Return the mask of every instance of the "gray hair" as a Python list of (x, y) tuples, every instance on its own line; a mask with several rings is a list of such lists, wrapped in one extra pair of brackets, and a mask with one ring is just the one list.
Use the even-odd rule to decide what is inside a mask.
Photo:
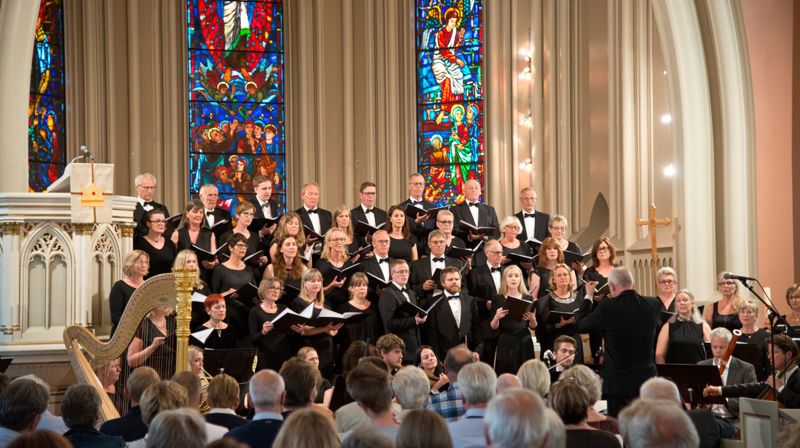
[(658, 270), (656, 274), (657, 278), (659, 278), (662, 276), (672, 276), (676, 281), (677, 279), (677, 274), (676, 272), (672, 267), (668, 266), (664, 266)]
[(6, 428), (19, 432), (28, 426), (40, 415), (46, 410), (49, 399), (49, 391), (36, 381), (29, 378), (17, 378), (10, 383), (0, 395), (0, 425)]
[(152, 421), (148, 429), (146, 440), (146, 448), (165, 448), (169, 447), (202, 448), (206, 443), (206, 434), (205, 421), (199, 412), (193, 409), (185, 408), (161, 411)]
[[(692, 306), (691, 311), (691, 321), (697, 324), (701, 324), (705, 322), (705, 321), (699, 311), (695, 305), (696, 300), (693, 294), (687, 289), (681, 289), (675, 294), (676, 299), (678, 295), (683, 294), (687, 296), (690, 300)], [(679, 317), (677, 313), (671, 317), (668, 322), (673, 323), (677, 321)]]
[(682, 399), (678, 387), (674, 382), (662, 377), (653, 377), (644, 382), (640, 388), (640, 397), (644, 399), (659, 400), (669, 401), (673, 403), (682, 404)]
[(255, 407), (261, 409), (269, 408), (281, 405), (281, 398), (285, 390), (285, 384), (283, 379), (275, 370), (265, 369), (258, 372), (250, 379), (249, 390), (250, 399)]
[(359, 427), (351, 432), (349, 436), (342, 441), (342, 448), (394, 448), (394, 442), (385, 436), (377, 433), (369, 425)]
[(555, 222), (560, 222), (564, 224), (565, 228), (568, 226), (568, 222), (566, 218), (562, 215), (552, 215), (548, 223), (548, 226), (552, 226)]
[(145, 172), (135, 176), (134, 182), (135, 186), (140, 186), (143, 179), (145, 178), (149, 178), (153, 180), (154, 186), (157, 185), (157, 181), (156, 177), (152, 174), (148, 172)]
[(709, 339), (713, 341), (714, 338), (723, 338), (728, 344), (732, 340), (733, 336), (730, 330), (724, 327), (717, 327), (712, 330), (709, 334)]
[(426, 241), (427, 241), (429, 244), (433, 237), (438, 237), (446, 240), (446, 238), (444, 234), (441, 230), (435, 229), (437, 230), (433, 230), (429, 233)]
[(525, 362), (518, 370), (517, 375), (521, 382), (523, 387), (536, 393), (544, 399), (550, 388), (551, 382), (549, 371), (547, 367), (541, 360), (536, 359), (532, 359)]
[(403, 409), (421, 409), (430, 395), (430, 384), (427, 376), (423, 370), (415, 366), (407, 366), (396, 373), (392, 382), (392, 388), (397, 399)]
[(658, 400), (638, 399), (620, 413), (619, 419), (620, 433), (622, 435), (625, 447), (636, 448), (662, 447), (679, 448), (693, 448), (699, 446), (699, 439), (696, 429), (689, 417), (679, 406), (669, 405), (670, 401)]
[(608, 283), (622, 289), (631, 289), (634, 287), (634, 283), (632, 275), (630, 271), (627, 267), (622, 266), (613, 269), (609, 274), (608, 279)]
[(593, 399), (593, 404), (600, 400), (602, 394), (601, 379), (595, 372), (585, 365), (578, 364), (571, 367), (561, 373), (558, 380), (563, 380), (569, 378), (573, 381), (582, 386), (588, 391)]
[(488, 404), (485, 416), (485, 426), (487, 436), (494, 448), (540, 447), (548, 438), (549, 423), (546, 413), (546, 409), (543, 399), (531, 391), (523, 389), (521, 390), (509, 390), (495, 396)]
[(508, 227), (512, 225), (516, 225), (520, 231), (522, 229), (522, 225), (517, 217), (512, 215), (513, 216), (508, 216), (501, 221), (499, 229), (502, 234), (506, 229)]
[(100, 397), (96, 390), (92, 386), (85, 384), (75, 384), (70, 386), (66, 391), (61, 406), (61, 412), (64, 423), (68, 428), (79, 427), (94, 427), (98, 419), (101, 402)]
[(487, 403), (496, 393), (497, 376), (492, 367), (482, 361), (464, 366), (458, 374), (458, 385), (464, 400), (473, 404)]

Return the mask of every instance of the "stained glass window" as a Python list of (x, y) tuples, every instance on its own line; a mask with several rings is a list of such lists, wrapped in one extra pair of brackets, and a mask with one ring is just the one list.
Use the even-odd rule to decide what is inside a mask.
[(41, 0), (34, 39), (30, 88), (29, 107), (28, 151), (29, 155), (29, 191), (38, 192), (46, 190), (48, 186), (62, 175), (66, 164), (65, 137), (65, 72), (63, 34), (63, 7), (62, 0)]
[(464, 183), (473, 178), (484, 184), (483, 79), (483, 21), (482, 14), (483, 0), (416, 0), (417, 98), (417, 132), (418, 168), (426, 179), (428, 187), (425, 192), (425, 199), (437, 205), (460, 203), (465, 199), (462, 193)]
[(263, 175), (273, 180), (273, 198), (278, 202), (281, 214), (285, 211), (285, 145), (283, 25), (283, 6), (281, 0), (186, 0), (187, 4), (190, 152), (190, 191), (194, 197), (203, 184), (215, 184), (219, 190), (221, 207), (231, 210), (240, 202), (254, 196), (253, 181), (254, 176)]

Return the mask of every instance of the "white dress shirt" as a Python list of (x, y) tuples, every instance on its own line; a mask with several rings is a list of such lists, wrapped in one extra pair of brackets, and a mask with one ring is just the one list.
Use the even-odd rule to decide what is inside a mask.
[[(315, 232), (319, 234), (321, 233), (321, 227), (319, 215), (319, 210), (320, 209), (316, 208), (316, 213), (307, 213), (312, 224), (312, 227)], [(307, 212), (312, 209), (304, 206)]]
[(366, 213), (366, 211), (371, 208), (365, 206), (365, 205), (361, 204), (362, 211), (363, 211), (368, 223), (375, 228), (376, 224), (374, 211), (374, 207), (373, 206), (373, 211), (369, 213)]
[[(473, 218), (475, 226), (479, 226), (479, 207), (474, 207), (469, 204), (473, 204), (473, 202), (467, 201), (464, 202), (468, 205), (468, 208)], [(478, 204), (476, 201), (474, 204)]]
[(445, 296), (448, 304), (453, 314), (456, 324), (460, 329), (461, 315), (461, 303), (460, 298), (452, 299), (450, 298), (454, 295), (447, 292), (445, 292)]
[(536, 238), (534, 236), (535, 226), (535, 217), (525, 217), (525, 213), (535, 214), (535, 210), (531, 210), (530, 213), (524, 210), (522, 211), (524, 219), (523, 224), (525, 228), (527, 237), (527, 241), (532, 241)]

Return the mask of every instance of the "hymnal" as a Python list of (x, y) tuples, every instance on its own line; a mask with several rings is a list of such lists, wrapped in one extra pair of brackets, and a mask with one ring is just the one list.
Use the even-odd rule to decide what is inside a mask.
[(506, 297), (502, 308), (509, 310), (509, 314), (504, 318), (515, 321), (522, 321), (524, 313), (530, 312), (533, 305), (532, 301), (520, 298), (510, 297)]
[(475, 226), (467, 222), (462, 220), (459, 224), (460, 229), (466, 232), (478, 233), (490, 237), (499, 237), (500, 233), (498, 227), (484, 226), (486, 227), (479, 226)]
[(195, 252), (199, 262), (208, 261), (212, 261), (220, 255), (220, 251), (227, 247), (227, 243), (220, 245), (215, 252), (211, 252), (201, 248), (193, 244), (192, 248)]

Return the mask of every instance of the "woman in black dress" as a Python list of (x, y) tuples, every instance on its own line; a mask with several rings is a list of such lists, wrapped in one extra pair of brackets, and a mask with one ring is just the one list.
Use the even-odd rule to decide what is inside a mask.
[(738, 318), (742, 325), (740, 334), (738, 340), (739, 343), (753, 344), (757, 347), (761, 357), (760, 368), (757, 367), (756, 374), (759, 381), (765, 380), (770, 374), (767, 348), (770, 336), (769, 331), (759, 327), (759, 306), (751, 300), (745, 298), (739, 307)]
[(326, 234), (324, 240), (324, 245), (320, 259), (317, 263), (317, 268), (321, 273), (323, 277), (324, 291), (326, 299), (330, 303), (331, 307), (335, 309), (347, 302), (348, 298), (347, 285), (347, 278), (340, 275), (337, 271), (353, 265), (348, 260), (348, 255), (346, 249), (346, 237), (345, 232), (337, 228), (331, 228)]
[[(576, 243), (567, 240), (566, 233), (568, 226), (567, 220), (564, 216), (558, 215), (553, 215), (550, 219), (548, 226), (551, 235), (559, 245), (561, 250), (564, 252), (570, 252), (574, 254), (582, 254), (581, 248)], [(573, 263), (574, 264), (571, 268), (580, 273), (584, 270), (583, 264)]]
[(244, 346), (249, 345), (249, 333), (247, 325), (247, 321), (252, 303), (244, 303), (238, 296), (236, 292), (239, 288), (249, 283), (254, 283), (254, 275), (250, 268), (242, 261), (248, 247), (247, 242), (244, 236), (240, 234), (233, 234), (228, 243), (231, 249), (230, 258), (215, 268), (212, 274), (211, 291), (224, 295), (228, 311), (228, 323), (234, 327), (237, 344)]
[(656, 348), (656, 363), (661, 364), (667, 363), (694, 364), (706, 359), (704, 342), (709, 342), (711, 329), (703, 319), (694, 305), (695, 301), (694, 297), (689, 291), (684, 289), (677, 293), (674, 301), (676, 312), (661, 329), (658, 338)]
[(275, 277), (279, 279), (284, 283), (285, 297), (281, 298), (283, 303), (290, 303), (298, 296), (300, 289), (300, 281), (304, 273), (308, 271), (308, 267), (303, 263), (298, 253), (299, 247), (294, 237), (289, 235), (276, 239), (275, 243), (279, 254), (272, 258), (272, 263), (268, 265), (264, 272), (264, 277)]
[(663, 310), (671, 313), (675, 313), (675, 304), (674, 300), (676, 296), (677, 286), (677, 274), (674, 269), (668, 266), (660, 268), (657, 272), (658, 290), (658, 297), (662, 303)]
[(139, 250), (134, 250), (124, 257), (122, 270), (123, 278), (114, 283), (109, 294), (109, 303), (112, 326), (110, 336), (114, 334), (129, 300), (136, 289), (144, 282), (144, 278), (147, 274), (149, 269), (149, 257), (147, 253)]
[(738, 317), (738, 311), (743, 299), (739, 294), (739, 287), (735, 280), (723, 278), (727, 272), (723, 272), (718, 276), (717, 283), (717, 290), (720, 298), (713, 303), (711, 307), (706, 305), (705, 319), (711, 328), (724, 327), (731, 331), (741, 328), (742, 325)]
[(377, 303), (370, 302), (367, 297), (368, 291), (368, 279), (366, 274), (360, 272), (354, 274), (350, 280), (348, 289), (350, 300), (336, 309), (338, 313), (355, 312), (362, 312), (368, 314), (365, 319), (357, 323), (345, 325), (339, 333), (339, 346), (342, 353), (355, 341), (363, 341), (371, 343), (375, 343), (379, 337), (383, 335), (383, 325), (377, 307)]
[(128, 368), (134, 368), (145, 365), (156, 370), (162, 379), (169, 379), (174, 374), (176, 357), (175, 348), (176, 341), (175, 334), (175, 321), (172, 308), (165, 306), (159, 306), (151, 311), (141, 324), (129, 346), (127, 352), (126, 360)]
[(186, 249), (179, 252), (176, 256), (173, 266), (174, 269), (195, 269), (195, 278), (193, 282), (192, 311), (192, 318), (190, 324), (190, 328), (195, 328), (202, 324), (206, 319), (207, 315), (205, 311), (204, 302), (205, 298), (210, 292), (208, 284), (201, 279), (197, 257), (194, 251)]
[[(550, 290), (551, 276), (552, 270), (558, 265), (564, 263), (564, 257), (563, 252), (557, 241), (551, 237), (547, 237), (540, 246), (539, 252), (534, 269), (530, 276), (529, 283), (531, 295), (540, 298), (546, 296)], [(577, 279), (574, 271), (571, 270), (572, 284), (577, 286)]]
[[(240, 203), (235, 207), (236, 226), (230, 231), (222, 235), (220, 240), (226, 243), (232, 234), (242, 234), (246, 239), (248, 247), (245, 257), (247, 259), (246, 263), (253, 268), (254, 272), (261, 273), (269, 260), (263, 251), (260, 255), (254, 256), (259, 250), (263, 250), (262, 238), (260, 237), (258, 232), (251, 232), (248, 228), (252, 223), (255, 212), (255, 206), (249, 202), (245, 201)], [(223, 250), (228, 254), (230, 253), (230, 246)]]
[[(509, 253), (514, 253), (526, 256), (532, 256), (530, 246), (520, 241), (517, 237), (521, 229), (521, 225), (518, 219), (514, 216), (507, 216), (500, 224), (499, 230), (501, 235), (499, 239), (503, 252), (503, 256), (502, 263), (512, 262), (508, 257)], [(523, 262), (521, 263), (513, 262), (519, 266), (523, 272), (524, 278), (528, 278), (528, 273), (532, 270), (533, 266), (531, 262)]]
[(387, 221), (382, 228), (389, 233), (390, 239), (389, 257), (392, 259), (403, 259), (410, 263), (418, 258), (416, 243), (416, 239), (410, 232), (403, 207), (396, 205), (389, 208), (387, 212)]
[[(608, 237), (602, 237), (594, 242), (591, 253), (592, 265), (585, 270), (582, 276), (584, 282), (594, 282), (595, 288), (593, 299), (593, 306), (607, 297), (610, 292), (608, 284), (608, 276), (611, 270), (615, 267), (616, 259), (616, 254), (615, 249)], [(590, 347), (593, 358), (599, 363), (599, 352), (602, 346), (602, 336), (600, 331), (590, 333)]]
[[(558, 336), (567, 335), (580, 342), (581, 337), (577, 330), (577, 326), (581, 319), (589, 313), (596, 284), (594, 282), (586, 284), (586, 292), (574, 289), (574, 272), (564, 263), (556, 265), (553, 269), (549, 284), (550, 291), (546, 296), (540, 297), (536, 304), (537, 313), (540, 323), (540, 349), (542, 354), (549, 350), (553, 350), (554, 341)], [(576, 348), (575, 359), (578, 363), (583, 361), (582, 344), (578, 343)], [(564, 314), (557, 319), (550, 318), (552, 312), (561, 313), (570, 313), (571, 317), (567, 318)]]
[(266, 368), (278, 371), (284, 362), (293, 356), (288, 334), (273, 329), (272, 320), (287, 308), (276, 303), (282, 294), (283, 285), (280, 279), (272, 277), (265, 277), (261, 282), (258, 289), (261, 300), (259, 306), (251, 308), (249, 316), (249, 323), (250, 337), (253, 344), (258, 350), (257, 371)]
[(787, 324), (789, 325), (788, 334), (794, 338), (800, 337), (800, 283), (796, 283), (788, 288), (786, 292), (786, 302), (789, 307), (789, 311), (786, 316)]
[(209, 329), (213, 329), (203, 344), (206, 349), (231, 349), (236, 347), (236, 335), (233, 328), (225, 322), (227, 315), (227, 309), (225, 301), (225, 297), (220, 294), (209, 294), (206, 298), (204, 303), (205, 311), (210, 319), (192, 332), (196, 332)]
[(293, 211), (289, 211), (281, 217), (279, 221), (271, 243), (269, 249), (269, 259), (271, 263), (275, 263), (280, 251), (280, 246), (279, 242), (284, 240), (288, 236), (293, 237), (296, 243), (298, 249), (298, 253), (302, 253), (308, 256), (309, 261), (312, 249), (313, 251), (313, 244), (309, 246), (309, 251), (305, 253), (306, 245), (306, 238), (305, 231), (303, 227), (300, 215)]
[[(172, 241), (176, 246), (179, 252), (186, 249), (194, 250), (193, 245), (210, 253), (215, 253), (217, 248), (217, 244), (215, 236), (212, 231), (203, 225), (204, 221), (204, 213), (205, 207), (202, 201), (198, 199), (192, 199), (185, 207), (183, 216), (176, 230), (171, 236)], [(211, 272), (220, 262), (216, 258), (212, 260), (205, 260), (200, 263), (201, 277), (204, 281), (208, 282), (211, 276)]]
[[(364, 239), (358, 235), (354, 233), (352, 225), (351, 216), (349, 208), (343, 206), (336, 209), (333, 213), (333, 228), (341, 230), (345, 233), (346, 242), (345, 243), (348, 253), (350, 254), (354, 253), (366, 245)], [(358, 261), (358, 258), (354, 258), (352, 261)]]
[[(495, 370), (498, 375), (505, 373), (516, 373), (524, 362), (534, 357), (533, 342), (529, 331), (537, 327), (536, 314), (532, 311), (524, 313), (522, 321), (512, 321), (506, 318), (509, 311), (503, 306), (509, 297), (531, 301), (534, 300), (528, 293), (523, 281), (523, 276), (519, 267), (514, 265), (506, 267), (503, 271), (500, 292), (492, 301), (492, 309), (493, 317), (489, 326), (494, 330), (499, 330), (499, 334), (496, 355), (494, 363)], [(486, 361), (491, 363), (491, 359)]]
[[(296, 340), (296, 345), (298, 349), (305, 346), (311, 346), (316, 350), (319, 356), (319, 369), (324, 378), (331, 379), (333, 371), (333, 362), (335, 358), (333, 338), (338, 332), (342, 325), (330, 324), (324, 327), (314, 327), (306, 325), (301, 326), (300, 336)], [(292, 310), (298, 313), (302, 312), (308, 305), (313, 303), (314, 307), (312, 316), (315, 318), (319, 316), (320, 310), (328, 308), (322, 288), (322, 276), (318, 270), (312, 269), (304, 274), (301, 282), (300, 293), (290, 306)]]
[(145, 279), (157, 275), (171, 272), (172, 267), (177, 251), (174, 243), (163, 236), (166, 230), (166, 217), (162, 209), (154, 209), (145, 213), (142, 219), (149, 232), (133, 240), (133, 249), (145, 251), (149, 256), (150, 260), (150, 267), (149, 272)]

